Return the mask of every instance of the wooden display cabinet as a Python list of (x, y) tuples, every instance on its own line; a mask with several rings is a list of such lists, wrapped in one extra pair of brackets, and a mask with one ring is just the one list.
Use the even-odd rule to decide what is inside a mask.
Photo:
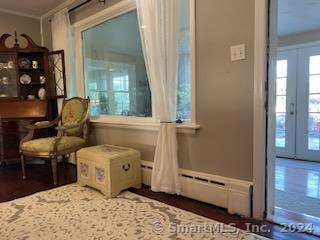
[[(36, 45), (28, 35), (24, 34), (19, 35), (27, 40), (27, 48), (21, 48), (18, 41), (16, 32), (15, 35), (3, 34), (0, 38), (0, 165), (8, 161), (19, 158), (19, 143), (21, 138), (25, 136), (26, 132), (25, 126), (40, 120), (52, 120), (58, 115), (57, 104), (57, 98), (66, 98), (66, 92), (64, 62), (64, 56), (63, 51), (50, 52), (47, 48)], [(16, 42), (12, 48), (6, 46), (6, 40), (13, 36)], [(47, 135), (54, 134), (53, 130), (40, 133), (42, 136)]]

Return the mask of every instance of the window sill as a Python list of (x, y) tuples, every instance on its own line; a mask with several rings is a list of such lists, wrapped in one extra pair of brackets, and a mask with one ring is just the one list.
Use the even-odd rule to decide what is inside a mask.
[[(159, 122), (152, 118), (127, 117), (114, 117), (111, 116), (107, 117), (90, 118), (90, 123), (94, 126), (98, 127), (115, 128), (130, 129), (148, 131), (158, 131), (160, 124)], [(200, 129), (200, 125), (190, 122), (185, 122), (181, 124), (177, 124), (177, 132), (180, 133), (194, 134)]]

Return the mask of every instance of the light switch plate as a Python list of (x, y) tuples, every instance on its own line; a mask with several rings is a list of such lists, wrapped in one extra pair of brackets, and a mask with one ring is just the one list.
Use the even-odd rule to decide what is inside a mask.
[(245, 44), (239, 44), (241, 45), (237, 45), (231, 46), (231, 61), (235, 61), (242, 60), (246, 58), (245, 49)]

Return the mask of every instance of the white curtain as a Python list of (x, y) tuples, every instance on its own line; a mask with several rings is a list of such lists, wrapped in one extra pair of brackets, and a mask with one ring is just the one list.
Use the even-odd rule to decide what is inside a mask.
[(139, 24), (143, 50), (152, 97), (153, 104), (156, 110), (156, 114), (160, 121), (160, 129), (155, 153), (151, 185), (152, 191), (160, 191), (168, 193), (180, 193), (180, 188), (178, 178), (177, 142), (176, 131), (176, 117), (177, 99), (179, 40), (180, 28), (179, 20), (180, 0), (136, 0)]
[(64, 50), (65, 60), (66, 81), (67, 93), (68, 98), (76, 96), (76, 92), (75, 69), (75, 51), (73, 41), (73, 36), (72, 27), (70, 24), (69, 16), (67, 7), (54, 15), (51, 20), (52, 38), (52, 43), (53, 51), (58, 50)]
[[(64, 50), (65, 65), (66, 81), (66, 88), (68, 88), (63, 90), (67, 92), (67, 98), (76, 96), (76, 90), (75, 67), (75, 50), (73, 40), (73, 35), (72, 28), (69, 17), (68, 10), (69, 9), (65, 8), (60, 11), (53, 16), (51, 20), (52, 44), (53, 51), (60, 50)], [(74, 152), (69, 157), (69, 162), (76, 164)], [(58, 110), (60, 113), (62, 106), (62, 102), (61, 98), (58, 102)], [(61, 84), (60, 87), (62, 86), (62, 82), (58, 82)]]

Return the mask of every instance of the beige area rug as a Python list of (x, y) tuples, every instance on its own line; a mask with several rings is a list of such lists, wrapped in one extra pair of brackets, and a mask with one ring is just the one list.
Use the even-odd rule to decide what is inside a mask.
[(47, 240), (51, 239), (58, 240), (69, 240), (114, 239), (121, 240), (128, 239), (132, 240), (181, 239), (214, 239), (223, 240), (228, 239), (259, 240), (264, 238), (215, 221), (165, 204), (154, 200), (143, 197), (127, 191), (112, 199), (107, 199), (100, 193), (90, 188), (80, 187), (75, 184), (71, 184), (51, 190), (37, 193), (33, 195), (0, 204), (0, 240)]

